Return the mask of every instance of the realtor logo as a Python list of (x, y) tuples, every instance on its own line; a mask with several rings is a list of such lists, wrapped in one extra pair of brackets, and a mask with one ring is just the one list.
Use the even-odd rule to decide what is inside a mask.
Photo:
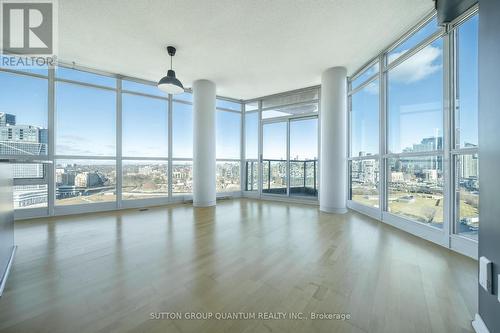
[(56, 18), (55, 11), (55, 5), (53, 1), (29, 1), (2, 1), (2, 53), (6, 54), (25, 55), (50, 55), (54, 54), (54, 34), (55, 36), (54, 22)]

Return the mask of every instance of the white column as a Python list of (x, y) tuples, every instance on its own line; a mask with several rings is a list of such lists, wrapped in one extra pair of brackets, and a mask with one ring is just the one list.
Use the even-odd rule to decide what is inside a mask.
[(324, 212), (333, 213), (346, 213), (347, 189), (347, 100), (347, 72), (345, 67), (334, 67), (326, 70), (322, 73), (321, 88), (321, 110), (320, 121), (321, 135), (320, 168), (320, 210)]
[(216, 87), (213, 82), (206, 80), (198, 80), (193, 83), (193, 183), (193, 205), (197, 207), (206, 207), (216, 205)]

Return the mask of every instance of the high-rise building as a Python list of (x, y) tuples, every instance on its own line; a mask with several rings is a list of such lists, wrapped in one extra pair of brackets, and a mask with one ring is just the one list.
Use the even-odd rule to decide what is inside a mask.
[(44, 129), (37, 126), (29, 125), (16, 125), (16, 115), (4, 113), (0, 113), (0, 155), (47, 155), (48, 131)]
[(31, 163), (33, 164), (13, 164), (13, 177), (18, 179), (29, 178), (33, 179), (34, 178), (43, 178), (44, 176), (44, 166), (45, 165), (41, 164)]
[(104, 182), (101, 176), (96, 172), (84, 172), (76, 175), (74, 179), (74, 185), (78, 187), (93, 187), (97, 186), (104, 185)]
[(440, 136), (434, 136), (436, 137), (431, 137), (423, 138), (420, 143), (416, 144), (413, 144), (412, 147), (406, 148), (402, 151), (407, 152), (424, 152), (428, 151), (441, 150), (443, 146), (443, 138)]
[(462, 167), (461, 171), (462, 171), (460, 176), (465, 179), (477, 179), (479, 170), (478, 155), (476, 154), (464, 154), (462, 158)]
[(7, 126), (8, 125), (15, 125), (16, 121), (16, 117), (15, 115), (2, 112), (0, 112), (0, 126), (3, 127)]

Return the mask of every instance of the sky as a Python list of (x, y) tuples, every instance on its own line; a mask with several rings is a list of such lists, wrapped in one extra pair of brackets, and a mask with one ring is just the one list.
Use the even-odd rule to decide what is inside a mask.
[[(442, 72), (443, 50), (442, 40), (439, 39), (390, 71), (388, 91), (389, 149), (394, 153), (418, 143), (424, 138), (442, 134)], [(68, 83), (59, 82), (56, 86), (56, 155), (106, 155), (113, 156), (115, 152), (116, 130), (115, 125), (116, 99), (114, 91), (80, 86)], [(123, 156), (149, 157), (166, 157), (168, 149), (167, 103), (163, 100), (123, 93)], [(458, 51), (460, 114), (460, 142), (477, 143), (477, 15), (460, 27), (458, 33), (459, 44)], [(0, 111), (16, 114), (17, 123), (47, 127), (47, 80), (0, 72)], [(378, 90), (375, 82), (353, 96), (353, 135), (352, 150), (354, 156), (360, 151), (378, 153)], [(240, 118), (238, 114), (218, 111), (216, 120), (217, 126), (217, 158), (239, 159)], [(192, 158), (192, 106), (180, 103), (173, 103), (173, 158)], [(317, 157), (317, 119), (291, 123), (290, 146), (290, 156), (311, 159)], [(286, 158), (286, 122), (264, 126), (264, 158)], [(247, 114), (246, 123), (246, 158), (257, 158), (258, 124), (257, 113)], [(60, 68), (57, 72), (58, 77), (114, 87), (115, 79)], [(436, 30), (430, 24), (389, 54), (391, 60), (406, 52), (408, 48)], [(123, 88), (163, 96), (155, 87), (123, 81)], [(217, 106), (237, 110), (240, 104), (219, 100)], [(190, 94), (184, 94), (179, 98), (187, 100), (192, 98)], [(374, 68), (365, 78), (373, 74)]]
[(0, 72), (0, 112), (12, 113), (16, 115), (16, 119), (19, 124), (25, 124), (34, 125), (46, 128), (48, 124), (47, 113), (47, 91), (48, 87), (47, 80), (12, 74), (5, 72)]
[(423, 138), (443, 135), (443, 118), (442, 103), (443, 99), (442, 40), (438, 39), (411, 58), (389, 71), (388, 88), (388, 150), (396, 154), (404, 149), (420, 142)]

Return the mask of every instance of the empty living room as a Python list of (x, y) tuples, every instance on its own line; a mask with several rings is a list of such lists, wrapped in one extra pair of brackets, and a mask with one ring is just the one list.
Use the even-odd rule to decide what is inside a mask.
[(211, 333), (264, 332), (443, 333), (500, 333), (500, 111), (500, 1), (489, 0), (0, 0), (0, 333), (134, 332)]

